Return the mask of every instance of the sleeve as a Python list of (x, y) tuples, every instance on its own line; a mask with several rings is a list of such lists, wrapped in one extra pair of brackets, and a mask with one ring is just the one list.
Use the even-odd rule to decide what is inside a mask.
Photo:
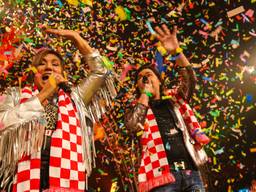
[(14, 176), (16, 169), (17, 163), (23, 156), (32, 154), (40, 151), (41, 147), (43, 143), (44, 134), (44, 130), (45, 124), (42, 117), (44, 113), (44, 109), (41, 104), (37, 97), (32, 97), (24, 103), (19, 104), (20, 95), (18, 89), (13, 89), (6, 92), (6, 94), (1, 95), (0, 110), (0, 119), (1, 123), (0, 134), (0, 173), (3, 173), (2, 177), (0, 181), (0, 185), (3, 186)]
[(104, 66), (102, 58), (98, 51), (94, 51), (91, 55), (86, 55), (86, 59), (90, 69), (90, 74), (84, 79), (82, 81), (78, 86), (73, 88), (72, 93), (72, 97), (78, 105), (81, 105), (81, 99), (83, 103), (82, 105), (85, 107), (89, 114), (90, 118), (93, 122), (98, 121), (101, 115), (105, 113), (107, 107), (111, 106), (113, 100), (116, 95), (116, 92), (114, 84), (114, 79), (112, 75), (110, 70), (109, 72)]
[(143, 129), (143, 125), (144, 125), (148, 109), (148, 107), (142, 104), (138, 103), (137, 104), (127, 110), (125, 114), (125, 118), (124, 120), (126, 128), (132, 132), (137, 132)]
[(78, 86), (73, 88), (71, 94), (72, 99), (77, 109), (80, 119), (82, 134), (83, 145), (84, 157), (82, 157), (86, 160), (85, 164), (87, 175), (90, 175), (92, 170), (92, 161), (94, 165), (95, 163), (96, 151), (93, 138), (93, 131), (92, 127), (93, 123), (97, 122), (106, 111), (110, 107), (112, 106), (112, 101), (116, 95), (116, 92), (114, 84), (114, 79), (111, 72), (106, 69), (103, 65), (103, 61), (101, 56), (98, 51), (96, 51), (89, 55), (86, 55), (86, 59), (89, 66), (91, 72)]
[(178, 69), (179, 73), (179, 82), (175, 89), (176, 94), (180, 95), (185, 100), (188, 102), (191, 98), (196, 85), (196, 77), (194, 72), (191, 66), (186, 66), (188, 67), (181, 67)]
[(38, 118), (42, 116), (44, 112), (44, 109), (39, 100), (36, 96), (34, 96), (29, 99), (25, 102), (21, 104), (16, 104), (15, 106), (14, 94), (9, 91), (9, 93), (2, 95), (2, 101), (0, 104), (0, 120), (2, 124), (3, 129), (5, 129), (9, 127), (16, 127), (16, 126), (29, 121), (33, 119)]
[(109, 73), (107, 69), (103, 66), (103, 62), (101, 57), (98, 51), (94, 51), (92, 54), (88, 55), (85, 56), (91, 72), (86, 78), (82, 80), (82, 81), (75, 89), (75, 90), (77, 93), (83, 100), (86, 106), (92, 100), (92, 98), (97, 91), (104, 85), (107, 79), (108, 73)]

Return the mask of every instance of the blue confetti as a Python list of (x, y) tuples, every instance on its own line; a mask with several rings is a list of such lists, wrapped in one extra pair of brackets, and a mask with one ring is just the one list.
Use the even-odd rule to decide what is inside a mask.
[(246, 99), (247, 103), (251, 103), (253, 99), (253, 96), (249, 94), (246, 94)]

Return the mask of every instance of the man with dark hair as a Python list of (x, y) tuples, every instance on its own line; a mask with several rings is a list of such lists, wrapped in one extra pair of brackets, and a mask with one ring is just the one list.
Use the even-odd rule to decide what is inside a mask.
[(195, 86), (196, 78), (189, 62), (183, 53), (176, 36), (176, 26), (171, 33), (165, 24), (160, 27), (156, 27), (156, 35), (164, 47), (176, 60), (182, 79), (176, 87), (169, 90), (165, 89), (160, 75), (156, 69), (149, 65), (142, 66), (137, 72), (136, 77), (136, 81), (139, 92), (137, 103), (132, 108), (128, 110), (125, 116), (125, 121), (126, 127), (134, 133), (143, 131), (140, 139), (140, 143), (142, 148), (138, 173), (138, 186), (140, 192), (145, 192), (149, 191), (160, 192), (182, 191), (186, 192), (201, 191), (205, 191), (199, 169), (207, 160), (207, 156), (202, 147), (209, 142), (208, 137), (201, 131), (200, 126), (192, 110), (188, 104)]

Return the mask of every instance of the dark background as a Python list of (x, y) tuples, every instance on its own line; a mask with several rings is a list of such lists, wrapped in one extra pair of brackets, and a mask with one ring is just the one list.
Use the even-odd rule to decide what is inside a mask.
[[(50, 46), (60, 51), (65, 60), (69, 79), (72, 83), (77, 83), (84, 76), (80, 61), (74, 61), (75, 47), (70, 43), (55, 37), (45, 38), (42, 31), (42, 24), (55, 28), (64, 28), (82, 31), (81, 35), (86, 39), (113, 63), (113, 67), (120, 81), (117, 85), (119, 94), (115, 101), (115, 108), (107, 115), (110, 123), (105, 126), (109, 142), (97, 142), (98, 150), (97, 166), (90, 180), (90, 186), (98, 191), (109, 191), (111, 185), (117, 181), (119, 191), (132, 191), (131, 184), (134, 178), (131, 154), (133, 150), (132, 141), (123, 124), (123, 116), (125, 107), (133, 100), (134, 83), (132, 70), (125, 74), (126, 69), (132, 66), (136, 68), (146, 63), (155, 64), (164, 74), (167, 86), (171, 85), (176, 71), (166, 65), (161, 65), (161, 56), (156, 59), (156, 42), (147, 28), (146, 21), (156, 19), (151, 23), (152, 27), (166, 22), (171, 29), (175, 23), (179, 31), (178, 36), (185, 53), (193, 65), (197, 75), (198, 83), (191, 105), (195, 108), (197, 116), (206, 132), (213, 141), (205, 148), (210, 158), (209, 166), (210, 190), (215, 191), (236, 191), (249, 187), (251, 181), (255, 176), (256, 167), (255, 154), (252, 149), (256, 147), (256, 110), (255, 103), (256, 89), (255, 52), (256, 48), (255, 19), (255, 13), (250, 17), (247, 11), (255, 11), (256, 2), (245, 0), (210, 1), (206, 0), (196, 1), (143, 1), (93, 1), (91, 6), (86, 5), (86, 1), (38, 1), (6, 0), (0, 3), (0, 29), (1, 41), (0, 52), (1, 56), (0, 61), (1, 66), (8, 60), (8, 72), (2, 73), (0, 81), (2, 91), (8, 86), (19, 85), (19, 78), (21, 86), (29, 81), (29, 66), (34, 50), (44, 46)], [(115, 13), (116, 6), (124, 7), (129, 16), (122, 22)], [(242, 5), (246, 11), (231, 18), (227, 17), (227, 12)], [(23, 47), (18, 58), (9, 56), (21, 45), (22, 43)], [(219, 26), (223, 27), (217, 38), (210, 36)], [(107, 46), (117, 47), (116, 51), (108, 50)], [(164, 64), (170, 64), (168, 60), (164, 60)], [(174, 10), (174, 15), (167, 15)], [(78, 2), (77, 6), (71, 4)], [(120, 79), (122, 73), (124, 78)], [(205, 35), (201, 34), (202, 30)]]

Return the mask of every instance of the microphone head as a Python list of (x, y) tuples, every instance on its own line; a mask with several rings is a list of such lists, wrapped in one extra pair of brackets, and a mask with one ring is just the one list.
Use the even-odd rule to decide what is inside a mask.
[(149, 82), (147, 76), (143, 76), (142, 81), (144, 84), (148, 83)]
[(58, 84), (59, 88), (63, 89), (63, 91), (70, 94), (72, 91), (70, 85), (66, 82), (62, 82)]

